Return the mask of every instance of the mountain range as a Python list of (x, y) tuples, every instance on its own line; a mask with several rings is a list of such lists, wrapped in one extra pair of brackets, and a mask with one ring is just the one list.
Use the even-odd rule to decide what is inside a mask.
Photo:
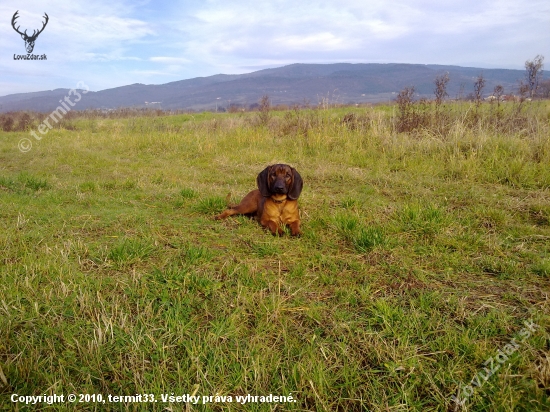
[[(488, 69), (454, 66), (389, 63), (385, 64), (360, 64), (338, 63), (333, 64), (295, 64), (236, 75), (221, 74), (205, 77), (200, 77), (157, 85), (134, 84), (87, 93), (74, 106), (75, 110), (96, 109), (114, 109), (124, 107), (149, 107), (167, 110), (179, 109), (188, 110), (222, 110), (230, 105), (247, 107), (258, 102), (262, 96), (269, 95), (272, 104), (305, 104), (316, 105), (321, 102), (346, 104), (390, 101), (395, 99), (397, 93), (405, 87), (414, 86), (418, 96), (433, 97), (434, 79), (438, 76), (448, 73), (450, 80), (447, 87), (449, 98), (465, 97), (473, 91), (474, 81), (482, 74), (485, 80), (484, 96), (490, 95), (497, 84), (503, 85), (505, 94), (515, 94), (520, 80), (525, 79), (525, 70)], [(27, 110), (47, 113), (53, 111), (68, 94), (71, 89), (56, 89), (47, 91), (13, 94), (0, 97), (0, 112)]]

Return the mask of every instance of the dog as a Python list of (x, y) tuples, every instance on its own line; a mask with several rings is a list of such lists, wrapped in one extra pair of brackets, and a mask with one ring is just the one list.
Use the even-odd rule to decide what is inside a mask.
[(301, 236), (300, 219), (297, 200), (301, 193), (303, 186), (303, 181), (299, 173), (289, 165), (283, 164), (277, 164), (266, 167), (257, 177), (258, 189), (252, 191), (245, 196), (238, 205), (230, 207), (222, 213), (214, 217), (218, 220), (235, 215), (243, 215), (254, 216), (264, 228), (268, 228), (273, 235), (282, 235), (284, 231), (284, 225), (288, 225), (292, 236)]

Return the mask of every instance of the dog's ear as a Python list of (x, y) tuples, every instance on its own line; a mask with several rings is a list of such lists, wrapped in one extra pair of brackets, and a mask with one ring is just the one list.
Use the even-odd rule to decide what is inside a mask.
[(269, 172), (271, 168), (271, 166), (267, 166), (263, 171), (258, 174), (257, 179), (257, 185), (260, 192), (264, 197), (268, 197), (272, 195), (271, 191), (269, 189), (268, 180)]
[(303, 186), (303, 181), (299, 173), (293, 168), (291, 168), (293, 175), (293, 183), (287, 195), (291, 200), (295, 200), (300, 196)]

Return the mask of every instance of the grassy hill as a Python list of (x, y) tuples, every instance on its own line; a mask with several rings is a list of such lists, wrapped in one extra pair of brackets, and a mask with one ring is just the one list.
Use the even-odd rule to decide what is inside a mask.
[[(417, 108), (424, 125), (404, 134), (399, 132), (400, 113), (396, 106), (257, 113), (180, 115), (159, 117), (77, 117), (62, 123), (37, 142), (26, 132), (0, 132), (0, 409), (14, 410), (11, 395), (100, 394), (108, 401), (54, 404), (48, 410), (311, 410), (320, 411), (455, 410), (456, 394), (470, 410), (548, 411), (550, 383), (549, 328), (550, 256), (550, 107), (546, 101), (529, 105), (449, 104), (437, 110), (431, 106)], [(297, 168), (305, 182), (300, 200), (303, 237), (275, 237), (244, 216), (216, 222), (212, 217), (224, 209), (228, 192), (235, 202), (255, 187), (256, 176), (266, 165), (281, 161)], [(236, 396), (292, 395), (283, 402), (241, 404)], [(109, 402), (107, 395), (153, 395), (156, 403)], [(198, 405), (164, 401), (163, 394), (202, 396)], [(16, 149), (21, 138), (32, 138), (33, 147), (25, 154)], [(485, 381), (480, 376), (490, 358), (494, 374)], [(204, 404), (203, 395), (229, 397)], [(525, 322), (534, 322), (533, 332), (525, 335)]]

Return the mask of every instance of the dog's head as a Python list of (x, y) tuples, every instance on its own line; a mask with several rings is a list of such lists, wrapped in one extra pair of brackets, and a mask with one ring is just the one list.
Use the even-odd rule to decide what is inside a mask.
[(298, 172), (293, 168), (285, 164), (277, 164), (266, 167), (258, 176), (257, 181), (258, 187), (263, 197), (270, 197), (274, 195), (285, 195), (292, 200), (296, 200), (300, 195), (303, 185), (302, 179)]

